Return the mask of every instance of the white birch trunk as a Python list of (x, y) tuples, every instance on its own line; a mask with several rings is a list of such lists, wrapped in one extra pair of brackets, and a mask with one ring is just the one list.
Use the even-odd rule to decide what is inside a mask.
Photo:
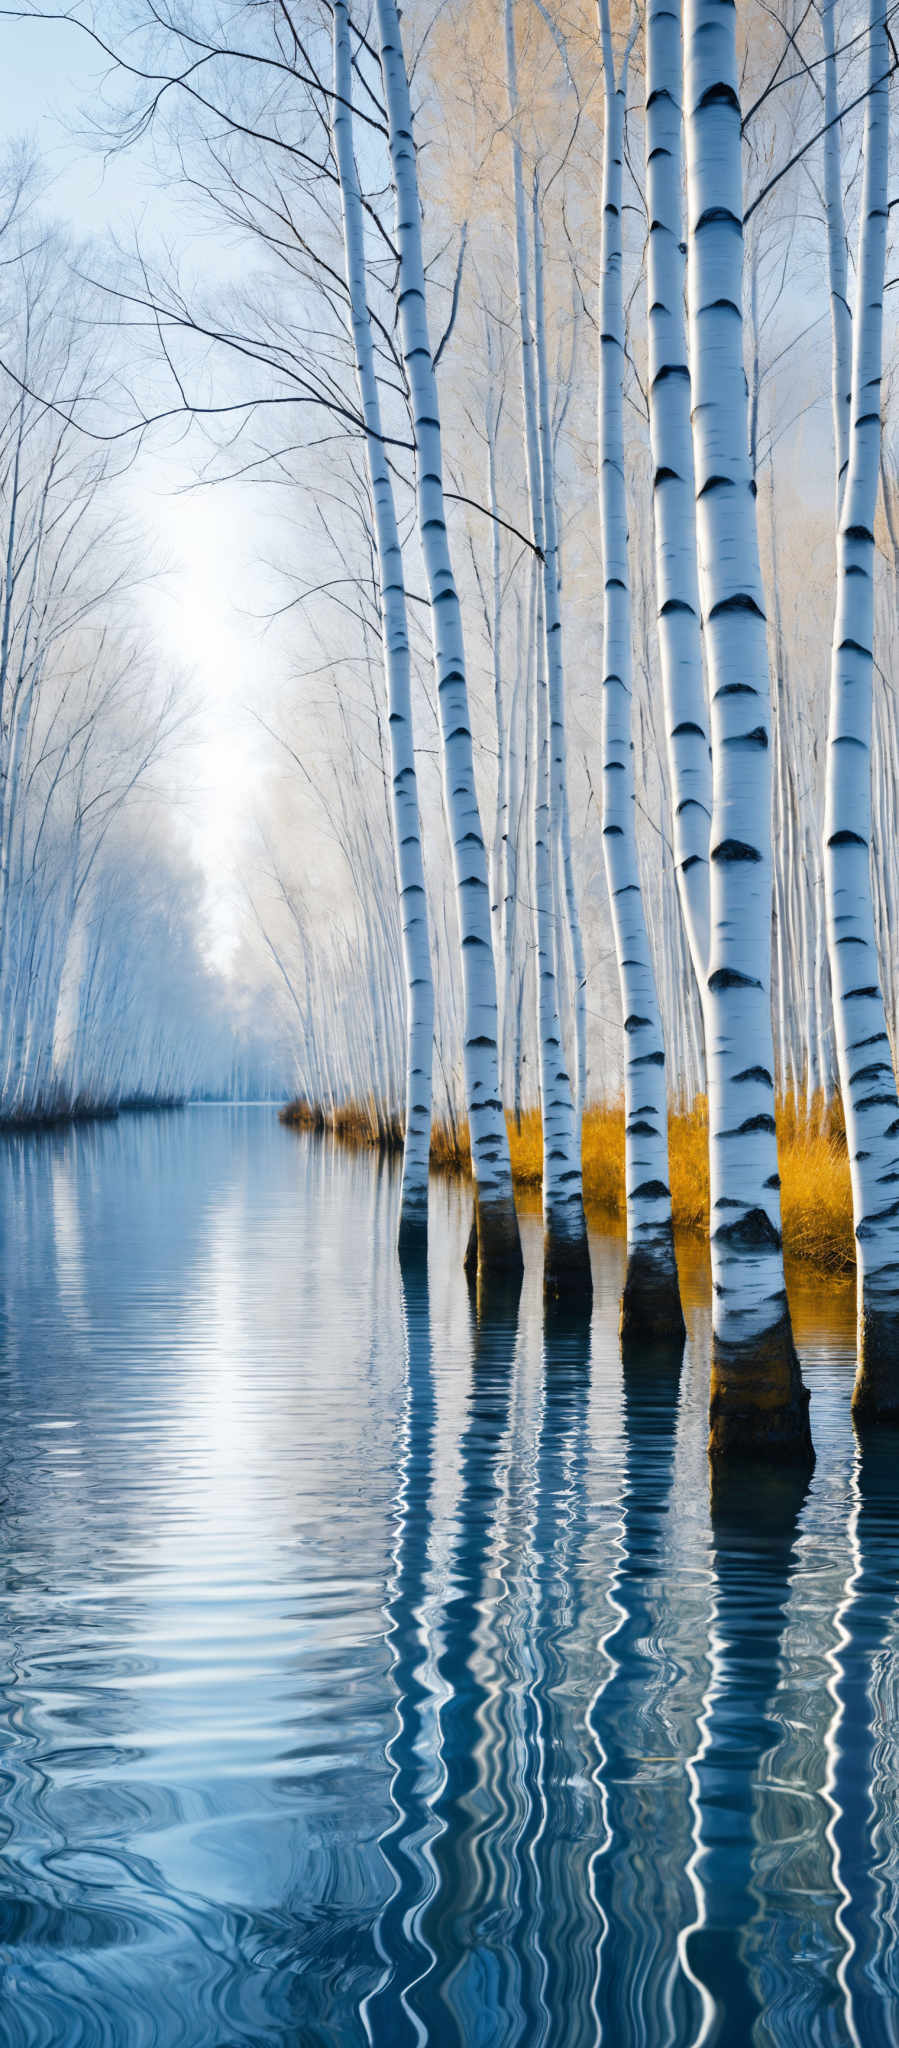
[(491, 933), (488, 865), (477, 798), (460, 605), (452, 567), (445, 517), (439, 403), (428, 332), (418, 179), (409, 89), (396, 0), (377, 0), (377, 16), (395, 200), (395, 228), (399, 259), (397, 302), (402, 349), (414, 421), (419, 527), (429, 595), (443, 755), (445, 797), (452, 838), (461, 943), (464, 1008), (464, 1063), (475, 1189), (475, 1229), (467, 1263), (471, 1269), (476, 1251), (479, 1277), (522, 1271), (522, 1254), (513, 1194), (510, 1155), (499, 1081), (496, 977)]
[[(582, 938), (573, 883), (564, 728), (564, 679), (552, 423), (545, 335), (542, 228), (536, 179), (533, 196), (534, 322), (530, 312), (530, 255), (518, 113), (514, 0), (504, 0), (506, 79), (512, 131), (514, 212), (525, 453), (532, 533), (542, 558), (536, 648), (534, 830), (534, 925), (536, 952), (538, 1054), (543, 1141), (544, 1288), (550, 1296), (593, 1293), (582, 1194), (581, 1127), (586, 1080), (586, 976)], [(562, 857), (575, 983), (576, 1107), (565, 1057), (559, 991), (558, 903), (553, 885), (553, 845), (557, 828)]]
[[(567, 779), (564, 749), (564, 694), (551, 424), (545, 347), (542, 231), (536, 187), (533, 214), (534, 237), (539, 463), (544, 561), (542, 565), (542, 629), (536, 636), (534, 860), (538, 1046), (543, 1143), (544, 1293), (568, 1300), (593, 1294), (583, 1197), (579, 1114), (575, 1112), (561, 1029), (557, 969), (557, 904), (553, 884), (552, 839), (552, 794), (560, 804), (560, 829), (567, 819)], [(583, 944), (575, 955), (576, 1007), (584, 1002)], [(585, 1034), (578, 1031), (578, 1053)]]
[(332, 133), (341, 197), (350, 322), (366, 441), (377, 551), (391, 765), (392, 823), (402, 930), (407, 1002), (404, 1153), (399, 1225), (399, 1250), (405, 1255), (426, 1249), (431, 1115), (434, 1000), (412, 719), (409, 640), (402, 556), (391, 477), (382, 433), (381, 410), (367, 293), (363, 208), (354, 153), (350, 30), (346, 0), (335, 0), (333, 19), (334, 87)]
[(771, 927), (770, 698), (765, 616), (748, 434), (747, 391), (743, 355), (743, 264), (741, 122), (736, 63), (736, 15), (732, 0), (686, 0), (685, 82), (690, 343), (700, 585), (711, 704), (714, 792), (710, 864), (710, 953), (705, 995), (709, 1103), (713, 1333), (710, 1452), (717, 1454), (810, 1458), (807, 1401), (794, 1348), (784, 1278), (776, 1140), (770, 978)]
[(666, 1067), (658, 1000), (639, 875), (636, 835), (632, 705), (631, 605), (623, 421), (624, 330), (621, 230), (623, 121), (629, 50), (616, 79), (609, 0), (600, 0), (605, 116), (600, 267), (599, 406), (599, 497), (604, 586), (602, 705), (603, 841), (624, 1020), (625, 1065), (627, 1268), (621, 1313), (622, 1340), (673, 1340), (683, 1335), (669, 1188)]
[(876, 941), (871, 871), (871, 760), (875, 552), (874, 527), (880, 467), (883, 300), (888, 215), (889, 63), (884, 0), (871, 0), (869, 11), (868, 95), (865, 108), (863, 185), (857, 265), (857, 301), (854, 321), (848, 462), (838, 534), (836, 610), (832, 659), (824, 843), (828, 942), (838, 1063), (851, 1171), (857, 1262), (858, 1366), (853, 1405), (856, 1418), (899, 1414), (899, 1105), (887, 1031)]
[[(574, 1165), (580, 1177), (581, 1131), (587, 1084), (586, 971), (584, 948), (573, 873), (565, 721), (565, 696), (555, 475), (555, 458), (546, 345), (543, 236), (538, 187), (535, 179), (533, 201), (535, 284), (534, 292), (538, 430), (542, 498), (543, 566), (550, 728), (550, 820), (558, 837), (573, 970), (576, 1068), (574, 1122)], [(557, 943), (554, 957), (560, 958), (561, 945)]]
[(534, 804), (533, 809), (534, 913), (537, 1001), (537, 1029), (543, 1149), (544, 1295), (569, 1305), (592, 1296), (592, 1280), (582, 1195), (582, 1182), (569, 1077), (565, 1065), (557, 997), (550, 805), (550, 712), (545, 657), (542, 606), (538, 601), (537, 670), (534, 698)]
[(848, 296), (848, 266), (843, 198), (835, 24), (836, 0), (821, 0), (821, 24), (825, 50), (824, 81), (825, 132), (824, 137), (825, 200), (832, 343), (832, 404), (836, 461), (835, 491), (838, 526), (848, 464), (851, 405), (852, 356), (852, 324)]
[(695, 488), (691, 425), (691, 395), (684, 305), (685, 255), (683, 239), (682, 36), (680, 12), (666, 0), (650, 0), (646, 25), (646, 167), (649, 228), (647, 268), (650, 433), (653, 465), (653, 498), (659, 643), (669, 758), (676, 880), (699, 995), (704, 991), (709, 951), (709, 836), (713, 800), (708, 715), (704, 682), (696, 546)]

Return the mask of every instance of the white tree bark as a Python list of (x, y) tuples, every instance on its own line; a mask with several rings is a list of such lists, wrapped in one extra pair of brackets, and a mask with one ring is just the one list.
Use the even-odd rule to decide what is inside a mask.
[(838, 534), (836, 608), (831, 673), (824, 848), (828, 941), (838, 1062), (851, 1172), (857, 1260), (858, 1366), (853, 1405), (858, 1418), (899, 1413), (899, 1110), (882, 994), (871, 881), (871, 758), (875, 552), (874, 527), (880, 468), (883, 301), (888, 216), (889, 60), (884, 0), (869, 0), (868, 93), (864, 127), (864, 166), (857, 266), (857, 299), (854, 319), (848, 461)]
[[(542, 492), (543, 570), (550, 726), (550, 808), (552, 828), (558, 837), (574, 979), (575, 1056), (574, 1163), (580, 1175), (581, 1128), (587, 1088), (586, 971), (583, 939), (573, 872), (565, 717), (565, 693), (554, 441), (547, 356), (542, 221), (538, 184), (535, 178), (533, 198), (534, 280), (534, 310), (540, 483)], [(561, 953), (558, 929), (555, 953), (557, 963)]]
[(714, 1293), (710, 1452), (806, 1458), (811, 1455), (806, 1399), (794, 1348), (784, 1279), (776, 1140), (770, 981), (771, 922), (770, 699), (765, 615), (748, 436), (747, 391), (743, 357), (743, 265), (741, 115), (737, 88), (736, 15), (732, 0), (687, 0), (685, 16), (685, 90), (690, 344), (700, 586), (710, 690), (714, 788), (710, 870), (710, 953), (705, 995), (710, 1131), (711, 1244)]
[(363, 419), (375, 525), (391, 763), (392, 818), (406, 983), (407, 1022), (404, 1153), (399, 1225), (399, 1251), (405, 1255), (426, 1249), (431, 1114), (434, 999), (412, 719), (409, 640), (402, 554), (390, 471), (382, 430), (381, 410), (367, 293), (363, 205), (355, 160), (352, 115), (352, 69), (349, 17), (346, 0), (335, 0), (333, 15), (334, 83), (332, 134), (340, 188), (350, 323)]
[(685, 317), (685, 252), (683, 240), (682, 39), (680, 11), (667, 0), (649, 0), (646, 22), (646, 190), (649, 225), (647, 271), (650, 433), (653, 465), (653, 496), (658, 626), (670, 774), (676, 880), (692, 962), (700, 992), (704, 991), (709, 952), (709, 837), (713, 801), (708, 715), (703, 669), (696, 543), (695, 492), (691, 423), (691, 395)]
[(538, 1052), (543, 1143), (544, 1294), (569, 1305), (592, 1295), (592, 1281), (582, 1194), (582, 1181), (570, 1084), (564, 1058), (557, 997), (550, 807), (550, 713), (546, 666), (546, 647), (541, 592), (538, 597), (537, 669), (534, 697), (534, 804), (533, 808), (534, 928), (536, 963)]
[(848, 265), (842, 183), (842, 156), (835, 32), (836, 0), (821, 0), (821, 24), (825, 50), (824, 79), (825, 132), (824, 137), (825, 200), (832, 343), (832, 404), (836, 458), (836, 494), (837, 522), (838, 526), (848, 464), (851, 405), (852, 355), (852, 325), (848, 294)]
[[(538, 415), (543, 549), (541, 631), (538, 626), (535, 704), (534, 890), (538, 1017), (538, 1045), (543, 1142), (544, 1292), (567, 1300), (593, 1292), (583, 1201), (580, 1134), (581, 1120), (573, 1103), (561, 1025), (557, 973), (557, 903), (553, 886), (552, 837), (552, 796), (560, 803), (563, 853), (567, 818), (567, 777), (564, 746), (564, 692), (552, 438), (545, 344), (542, 225), (536, 186), (533, 211)], [(575, 917), (579, 951), (575, 950), (576, 1008), (584, 1005), (585, 973), (579, 923)], [(585, 1009), (582, 1029), (577, 1032), (579, 1059), (585, 1041)]]
[[(531, 319), (530, 252), (520, 136), (514, 0), (505, 0), (504, 14), (507, 94), (511, 121), (516, 258), (525, 454), (532, 533), (542, 557), (542, 610), (548, 677), (550, 756), (548, 803), (550, 840), (558, 836), (573, 962), (576, 1072), (571, 1144), (562, 1149), (559, 1131), (554, 1140), (549, 1170), (557, 1185), (550, 1189), (551, 1208), (556, 1216), (582, 1209), (580, 1154), (581, 1127), (586, 1091), (586, 971), (582, 934), (573, 877), (564, 712), (564, 674), (555, 481), (555, 455), (546, 346), (543, 250), (539, 189), (535, 177), (533, 195), (534, 315)], [(557, 1029), (561, 1024), (558, 978), (559, 942), (557, 905), (552, 955), (544, 955), (540, 973), (553, 975)], [(544, 1198), (546, 1193), (548, 1151), (544, 1132)], [(552, 1231), (544, 1201), (548, 1253)], [(564, 1086), (571, 1094), (570, 1077), (565, 1069)], [(562, 1056), (562, 1031), (557, 1042)], [(538, 640), (538, 668), (542, 659)]]
[(397, 301), (403, 355), (414, 421), (419, 528), (429, 594), (448, 818), (451, 828), (461, 942), (464, 1001), (464, 1061), (476, 1203), (471, 1265), (476, 1245), (479, 1276), (521, 1272), (522, 1256), (513, 1192), (509, 1148), (499, 1081), (496, 976), (491, 933), (488, 865), (477, 798), (461, 615), (446, 529), (439, 404), (428, 330), (417, 167), (409, 89), (396, 0), (377, 0), (377, 17), (395, 201), (395, 232), (399, 255)]
[(632, 709), (631, 605), (623, 426), (624, 324), (621, 229), (623, 124), (630, 46), (616, 77), (609, 0), (600, 0), (605, 112), (602, 195), (598, 417), (599, 497), (604, 586), (602, 705), (603, 840), (626, 1037), (625, 1065), (627, 1269), (622, 1305), (622, 1338), (671, 1340), (683, 1335), (669, 1188), (666, 1068), (659, 1007), (639, 874), (636, 834)]

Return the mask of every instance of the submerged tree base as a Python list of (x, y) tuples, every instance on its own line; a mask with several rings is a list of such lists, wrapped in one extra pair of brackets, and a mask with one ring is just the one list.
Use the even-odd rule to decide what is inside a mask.
[(544, 1299), (572, 1306), (579, 1304), (591, 1305), (593, 1297), (593, 1282), (586, 1223), (581, 1209), (579, 1227), (562, 1229), (547, 1218), (544, 1222), (544, 1272), (543, 1283)]
[(853, 1422), (860, 1427), (880, 1421), (899, 1425), (899, 1312), (862, 1307), (859, 1314), (858, 1329), (858, 1362), (852, 1401)]
[(482, 1289), (520, 1285), (524, 1269), (524, 1264), (517, 1215), (512, 1197), (488, 1202), (482, 1201), (476, 1190), (472, 1221), (464, 1261), (464, 1268), (470, 1284), (477, 1284), (479, 1295)]
[(686, 1337), (672, 1230), (651, 1249), (641, 1248), (629, 1250), (624, 1288), (621, 1297), (619, 1330), (622, 1347), (633, 1349), (642, 1346), (669, 1348), (683, 1343)]
[(401, 1264), (404, 1268), (427, 1262), (428, 1244), (428, 1203), (426, 1193), (423, 1200), (404, 1201), (401, 1206), (397, 1238), (397, 1250)]
[(727, 1344), (712, 1338), (709, 1457), (752, 1460), (813, 1466), (814, 1454), (808, 1417), (809, 1395), (802, 1381), (789, 1315), (785, 1314), (766, 1334), (745, 1344)]

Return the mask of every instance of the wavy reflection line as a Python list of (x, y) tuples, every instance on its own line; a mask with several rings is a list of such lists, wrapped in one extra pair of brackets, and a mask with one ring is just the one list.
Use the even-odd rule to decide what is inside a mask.
[(379, 1848), (394, 1880), (392, 1894), (380, 1912), (373, 1932), (377, 1952), (385, 1965), (382, 1980), (360, 2005), (360, 2016), (370, 2043), (425, 2043), (427, 2036), (409, 2001), (415, 1986), (436, 1960), (421, 1926), (424, 1907), (438, 1880), (428, 1848), (435, 1829), (424, 1781), (422, 1754), (429, 1695), (423, 1625), (429, 1567), (436, 1411), (433, 1381), (428, 1276), (424, 1265), (402, 1269), (401, 1282), (406, 1365), (406, 1391), (403, 1440), (399, 1466), (392, 1576), (387, 1605), (388, 1634), (393, 1660), (395, 1730), (384, 1750), (391, 1773), (390, 1796), (396, 1819), (379, 1837)]
[(899, 1553), (897, 1486), (898, 1431), (882, 1426), (858, 1441), (852, 1476), (848, 1537), (851, 1561), (839, 1614), (839, 1638), (833, 1654), (830, 1690), (835, 1706), (828, 1734), (828, 1796), (832, 1811), (828, 1830), (834, 1878), (841, 1899), (836, 1919), (845, 1945), (838, 1970), (846, 2025), (855, 2048), (896, 2048), (895, 1985), (889, 1984), (884, 1966), (884, 1878), (875, 1856), (876, 1837), (883, 1827), (875, 1794), (880, 1718), (878, 1709), (890, 1622), (894, 1614)]
[(535, 1878), (541, 2010), (545, 2018), (541, 2039), (550, 2035), (554, 2018), (563, 2015), (569, 2047), (592, 2038), (588, 2030), (594, 1926), (584, 1903), (589, 1900), (587, 1869), (594, 1831), (587, 1813), (583, 1787), (590, 1781), (585, 1757), (577, 1755), (575, 1718), (567, 1692), (568, 1662), (565, 1645), (575, 1639), (584, 1603), (580, 1557), (586, 1525), (590, 1372), (590, 1314), (565, 1314), (549, 1303), (544, 1314), (543, 1379), (537, 1458), (533, 1545), (535, 1564), (535, 1639), (541, 1681), (534, 1689), (537, 1738), (531, 1854)]
[(670, 1959), (666, 1952), (666, 1930), (672, 1915), (671, 1890), (678, 1884), (689, 1833), (686, 1812), (679, 1842), (675, 1803), (681, 1774), (666, 1715), (669, 1694), (681, 1675), (680, 1666), (664, 1650), (659, 1613), (674, 1472), (683, 1348), (680, 1342), (670, 1350), (624, 1350), (622, 1358), (622, 1409), (624, 1465), (616, 1564), (607, 1594), (614, 1620), (601, 1641), (610, 1668), (591, 1705), (591, 1722), (600, 1755), (604, 1836), (593, 1858), (591, 1881), (599, 1922), (592, 2004), (598, 2038), (610, 2042), (651, 2040), (655, 2045), (676, 2037)]
[(843, 1587), (843, 1596), (834, 1616), (835, 1641), (827, 1651), (827, 1661), (831, 1668), (826, 1688), (834, 1705), (824, 1739), (825, 1761), (824, 1797), (831, 1812), (825, 1832), (830, 1851), (832, 1881), (839, 1901), (833, 1918), (843, 1947), (837, 1970), (848, 2039), (854, 2048), (861, 2048), (855, 2018), (853, 1996), (849, 1973), (855, 1943), (845, 1915), (852, 1901), (843, 1877), (839, 1824), (842, 1818), (840, 1778), (841, 1774), (841, 1730), (845, 1714), (845, 1704), (842, 1693), (844, 1674), (843, 1660), (850, 1641), (850, 1632), (847, 1624), (860, 1576), (858, 1541), (859, 1492), (858, 1485), (858, 1452), (857, 1447), (850, 1482), (850, 1509), (847, 1526), (847, 1541), (851, 1563)]
[(461, 1479), (451, 1571), (451, 1589), (444, 1605), (439, 1674), (447, 1689), (438, 1711), (438, 1738), (444, 1778), (431, 1809), (437, 1830), (430, 1844), (437, 1886), (424, 1905), (420, 1928), (435, 1959), (415, 1987), (415, 2010), (429, 2044), (476, 2041), (484, 2012), (514, 2025), (518, 2006), (512, 1990), (518, 1961), (502, 1937), (505, 1900), (491, 1873), (491, 1841), (502, 1806), (496, 1790), (499, 1759), (492, 1753), (486, 1707), (496, 1679), (483, 1633), (491, 1612), (488, 1596), (489, 1564), (502, 1497), (500, 1459), (508, 1431), (512, 1369), (518, 1339), (518, 1290), (482, 1305), (474, 1324), (469, 1408), (460, 1451)]
[(769, 1710), (781, 1672), (783, 1635), (793, 1574), (800, 1513), (808, 1491), (808, 1476), (785, 1469), (715, 1469), (712, 1478), (711, 1510), (715, 1599), (710, 1635), (711, 1669), (700, 1717), (700, 1740), (689, 1766), (694, 1848), (687, 1868), (697, 1907), (693, 1923), (681, 1931), (678, 1947), (682, 1970), (701, 1998), (701, 2017), (692, 2048), (720, 2042), (728, 2048), (749, 2048), (764, 2006), (747, 1951), (746, 1938), (757, 1901), (755, 1870), (757, 1849), (756, 1788), (761, 1763), (779, 1737)]

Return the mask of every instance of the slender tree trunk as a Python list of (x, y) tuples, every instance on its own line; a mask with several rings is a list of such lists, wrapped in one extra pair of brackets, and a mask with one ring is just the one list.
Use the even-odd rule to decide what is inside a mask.
[(670, 1339), (683, 1328), (674, 1246), (668, 1164), (667, 1085), (660, 1013), (638, 869), (632, 729), (631, 615), (623, 422), (624, 329), (621, 234), (623, 125), (628, 56), (616, 80), (609, 0), (600, 0), (605, 100), (600, 278), (599, 417), (599, 484), (605, 606), (604, 617), (602, 697), (603, 839), (626, 1036), (625, 1062), (627, 1266), (621, 1310), (622, 1338), (631, 1341)]
[(714, 789), (710, 866), (710, 953), (705, 998), (709, 1101), (713, 1328), (710, 1453), (808, 1460), (812, 1455), (805, 1393), (795, 1352), (784, 1278), (777, 1156), (770, 979), (771, 929), (770, 696), (765, 617), (748, 434), (746, 377), (743, 362), (741, 113), (737, 89), (736, 12), (730, 0), (685, 0), (685, 88), (690, 338), (700, 586), (710, 688)]
[(475, 1189), (475, 1222), (467, 1262), (470, 1271), (476, 1260), (479, 1278), (522, 1273), (522, 1255), (513, 1191), (508, 1139), (499, 1082), (496, 976), (491, 933), (488, 865), (478, 804), (460, 608), (445, 520), (439, 403), (428, 332), (418, 179), (409, 89), (396, 0), (376, 0), (395, 203), (395, 228), (399, 259), (397, 299), (400, 334), (414, 422), (419, 528), (430, 602), (447, 810), (451, 831), (460, 925), (464, 1003), (464, 1063)]
[(363, 209), (355, 160), (351, 104), (353, 79), (347, 0), (335, 0), (333, 16), (334, 84), (332, 132), (341, 196), (350, 321), (361, 405), (366, 429), (366, 446), (373, 505), (388, 708), (393, 834), (402, 929), (407, 1002), (404, 1153), (399, 1225), (400, 1254), (426, 1253), (434, 1008), (427, 904), (416, 775), (410, 681), (410, 655), (402, 556), (391, 477), (382, 432), (380, 400), (367, 295)]
[(854, 323), (848, 464), (838, 533), (836, 610), (832, 657), (824, 847), (828, 942), (838, 1061), (851, 1172), (857, 1260), (858, 1367), (853, 1404), (856, 1419), (899, 1414), (899, 1105), (887, 1031), (876, 940), (871, 872), (871, 758), (875, 550), (874, 527), (880, 465), (883, 296), (888, 214), (888, 44), (883, 0), (870, 0), (868, 92), (865, 109), (863, 188), (857, 264), (857, 303)]
[(682, 39), (680, 11), (667, 0), (650, 0), (646, 26), (646, 166), (649, 231), (647, 262), (649, 366), (649, 414), (652, 452), (658, 628), (670, 771), (676, 881), (697, 985), (704, 992), (709, 952), (709, 838), (712, 796), (709, 726), (703, 669), (696, 545), (695, 491), (691, 423), (691, 395), (684, 305), (685, 255), (683, 238)]
[[(567, 776), (564, 749), (564, 685), (552, 436), (545, 340), (542, 234), (537, 186), (533, 197), (534, 323), (530, 311), (530, 254), (520, 140), (517, 129), (518, 102), (513, 0), (505, 0), (506, 75), (512, 130), (516, 255), (525, 453), (532, 532), (542, 558), (537, 596), (536, 681), (534, 712), (534, 897), (533, 920), (536, 954), (537, 1029), (543, 1144), (544, 1287), (547, 1294), (593, 1293), (582, 1191), (580, 1114), (575, 1112), (562, 1032), (558, 982), (557, 901), (553, 885), (553, 811), (563, 832), (567, 821)], [(576, 1034), (579, 1068), (586, 1044), (583, 951), (575, 906), (572, 934), (577, 933), (576, 972)]]
[(820, 15), (825, 52), (824, 75), (825, 132), (824, 137), (825, 199), (832, 342), (832, 404), (836, 461), (835, 485), (838, 527), (849, 457), (852, 366), (852, 323), (848, 295), (848, 265), (842, 184), (841, 141), (835, 30), (836, 0), (822, 0)]
[[(544, 560), (543, 567), (550, 723), (550, 813), (561, 856), (563, 890), (570, 936), (574, 986), (575, 1053), (576, 1060), (574, 1127), (575, 1164), (580, 1177), (581, 1132), (587, 1085), (586, 970), (582, 932), (573, 875), (565, 720), (565, 700), (558, 529), (556, 506), (555, 461), (546, 344), (543, 235), (538, 186), (535, 178), (533, 199), (534, 289), (538, 424)], [(555, 959), (561, 956), (561, 943), (555, 944)]]
[(556, 990), (554, 902), (552, 880), (550, 809), (550, 725), (549, 694), (544, 660), (545, 638), (538, 630), (536, 687), (534, 694), (534, 927), (536, 962), (538, 1050), (543, 1150), (544, 1294), (572, 1304), (576, 1297), (592, 1296), (592, 1279), (583, 1206), (581, 1175), (570, 1086), (564, 1060)]
[[(561, 803), (561, 822), (567, 817), (567, 778), (564, 754), (563, 683), (556, 524), (548, 383), (543, 326), (543, 262), (542, 233), (536, 189), (534, 203), (535, 299), (537, 310), (537, 376), (543, 547), (543, 630), (536, 639), (534, 858), (538, 1040), (543, 1138), (544, 1292), (571, 1301), (575, 1295), (593, 1295), (582, 1187), (580, 1117), (574, 1108), (561, 1027), (557, 971), (557, 900), (553, 886), (552, 837), (552, 796)], [(576, 955), (576, 1008), (583, 999), (584, 970), (582, 945), (579, 968)]]

